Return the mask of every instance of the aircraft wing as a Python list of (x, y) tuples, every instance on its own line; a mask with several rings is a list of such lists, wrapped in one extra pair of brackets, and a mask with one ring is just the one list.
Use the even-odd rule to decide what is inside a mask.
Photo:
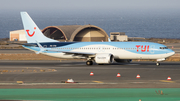
[(47, 51), (52, 52), (61, 52), (67, 54), (80, 55), (88, 56), (91, 55), (95, 55), (95, 53), (86, 52), (82, 52), (68, 51), (59, 51), (55, 49), (47, 50), (44, 48), (42, 46), (37, 40), (36, 42), (37, 44), (40, 49), (41, 50), (35, 53), (38, 54), (44, 52), (49, 52)]
[(68, 54), (81, 55), (95, 55), (95, 53), (85, 52), (80, 52), (68, 51), (62, 51), (50, 50), (46, 50), (46, 51), (59, 52), (65, 53)]

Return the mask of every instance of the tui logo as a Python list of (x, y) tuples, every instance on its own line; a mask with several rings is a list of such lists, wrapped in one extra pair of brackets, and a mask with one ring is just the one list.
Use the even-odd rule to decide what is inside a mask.
[[(35, 31), (32, 32), (34, 33), (30, 34), (28, 29), (27, 31), (26, 29), (26, 31), (28, 35), (28, 36), (32, 37), (35, 33)], [(36, 27), (34, 27), (34, 31), (35, 29), (36, 31)]]
[(141, 52), (145, 52), (145, 51), (149, 52), (149, 45), (136, 45), (137, 51), (137, 53), (140, 49)]

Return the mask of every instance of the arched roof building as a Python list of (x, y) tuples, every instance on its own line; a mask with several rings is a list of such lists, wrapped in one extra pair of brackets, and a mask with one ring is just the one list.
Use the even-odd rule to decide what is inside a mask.
[(63, 26), (49, 26), (43, 29), (42, 31), (44, 34), (46, 36), (53, 39), (63, 41), (88, 41), (86, 42), (93, 41), (108, 41), (109, 36), (107, 34), (104, 30), (99, 27), (92, 25), (65, 25)]

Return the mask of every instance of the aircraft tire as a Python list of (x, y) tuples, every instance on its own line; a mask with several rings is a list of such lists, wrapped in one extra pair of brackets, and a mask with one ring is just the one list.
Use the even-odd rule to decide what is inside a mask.
[(158, 62), (155, 64), (158, 66), (161, 64)]
[(86, 65), (93, 65), (93, 61), (88, 61), (87, 60)]

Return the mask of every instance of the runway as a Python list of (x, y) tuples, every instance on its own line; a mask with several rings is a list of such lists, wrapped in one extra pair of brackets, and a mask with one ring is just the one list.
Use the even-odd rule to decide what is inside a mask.
[[(86, 66), (84, 61), (56, 61), (0, 61), (0, 69), (1, 73), (0, 80), (0, 88), (12, 87), (11, 85), (15, 85), (13, 87), (28, 88), (55, 88), (96, 88), (98, 87), (107, 88), (155, 88), (159, 87), (168, 88), (180, 88), (180, 62), (163, 62), (160, 66), (156, 66), (154, 62), (133, 62), (129, 64), (123, 64), (115, 63), (111, 65), (97, 65), (97, 64), (90, 66)], [(73, 84), (67, 84), (61, 83), (68, 79), (72, 79), (79, 83)], [(17, 84), (16, 81), (23, 81), (25, 84)], [(168, 76), (172, 77), (172, 81), (167, 81)], [(117, 73), (121, 73), (121, 77), (116, 77)], [(140, 80), (136, 78), (137, 74), (141, 75), (140, 76)], [(90, 72), (94, 72), (94, 76), (90, 76)], [(32, 84), (34, 86), (28, 86)]]

